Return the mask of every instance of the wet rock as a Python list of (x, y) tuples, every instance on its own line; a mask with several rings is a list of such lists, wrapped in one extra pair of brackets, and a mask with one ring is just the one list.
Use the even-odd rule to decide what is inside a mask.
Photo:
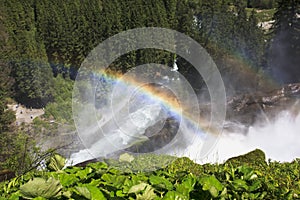
[(228, 101), (227, 106), (227, 121), (238, 121), (238, 122), (249, 126), (259, 122), (263, 123), (267, 121), (273, 120), (277, 113), (284, 110), (293, 110), (298, 112), (300, 107), (299, 99), (300, 95), (300, 83), (286, 85), (281, 88), (272, 91), (267, 93), (260, 93), (260, 92), (238, 96), (232, 98)]
[[(156, 129), (155, 128), (157, 124), (147, 128), (145, 132), (145, 136), (149, 135), (148, 140), (140, 144), (134, 145), (124, 150), (129, 152), (138, 153), (149, 153), (157, 150), (169, 144), (176, 135), (178, 131), (180, 123), (175, 119), (176, 118), (170, 117), (164, 123), (164, 126), (158, 132), (154, 132), (156, 134), (153, 134), (153, 129)], [(163, 123), (163, 122), (157, 122), (159, 123)]]

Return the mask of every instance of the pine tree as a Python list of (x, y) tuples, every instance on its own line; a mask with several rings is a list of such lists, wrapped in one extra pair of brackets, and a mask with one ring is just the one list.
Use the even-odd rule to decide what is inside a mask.
[(1, 71), (0, 76), (0, 133), (2, 133), (4, 131), (8, 131), (11, 124), (15, 119), (15, 116), (13, 111), (7, 109), (7, 100), (6, 98), (12, 95), (12, 91), (11, 91), (14, 81), (12, 77), (10, 77), (10, 74), (11, 70), (9, 66), (4, 63), (0, 63), (0, 67)]
[(9, 35), (8, 44), (12, 49), (8, 54), (5, 63), (8, 63), (12, 70), (12, 75), (15, 80), (16, 99), (20, 102), (28, 105), (40, 107), (45, 105), (51, 98), (52, 76), (51, 68), (47, 62), (47, 58), (44, 45), (37, 33), (35, 25), (35, 16), (31, 1), (26, 1), (21, 3), (17, 1), (4, 1), (4, 5), (6, 8), (6, 17), (7, 15), (5, 26)]
[(264, 57), (265, 52), (266, 44), (263, 30), (257, 26), (258, 22), (257, 17), (256, 19), (256, 14), (255, 10), (252, 10), (251, 14), (248, 20), (249, 21), (247, 29), (248, 35), (246, 38), (247, 54), (247, 58), (252, 66), (257, 69), (257, 68), (262, 66), (265, 61), (265, 55)]
[(300, 82), (300, 70), (299, 66), (300, 60), (299, 54), (300, 56), (300, 18), (298, 13), (300, 12), (300, 0), (279, 0), (278, 3), (278, 7), (274, 17), (275, 22), (272, 28), (273, 38), (272, 38), (268, 54), (268, 58), (269, 62), (268, 65), (270, 69), (272, 74), (280, 83)]

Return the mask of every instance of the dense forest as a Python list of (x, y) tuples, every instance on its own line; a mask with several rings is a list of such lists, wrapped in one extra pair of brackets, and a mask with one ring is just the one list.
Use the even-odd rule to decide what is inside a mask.
[[(240, 93), (249, 87), (254, 88), (260, 87), (259, 74), (264, 73), (273, 77), (279, 84), (294, 82), (300, 82), (299, 58), (300, 52), (300, 0), (294, 0), (183, 0), (94, 0), (86, 1), (78, 0), (54, 1), (42, 0), (0, 0), (0, 124), (1, 143), (0, 162), (0, 169), (5, 169), (9, 167), (19, 173), (26, 171), (34, 163), (31, 157), (26, 157), (29, 166), (19, 166), (18, 161), (24, 157), (25, 152), (33, 154), (29, 147), (22, 144), (35, 145), (28, 133), (37, 130), (32, 127), (14, 127), (15, 114), (6, 108), (8, 103), (17, 102), (28, 107), (45, 108), (45, 118), (54, 119), (62, 123), (72, 124), (71, 103), (72, 85), (75, 79), (77, 71), (85, 58), (93, 48), (106, 39), (122, 31), (140, 27), (162, 27), (176, 30), (190, 36), (205, 48), (215, 61), (222, 75), (235, 76), (237, 72), (246, 74), (241, 69), (253, 70), (258, 77), (240, 78), (237, 82), (244, 79), (238, 86), (234, 85), (236, 92)], [(111, 69), (119, 73), (123, 73), (135, 66), (146, 63), (158, 63), (172, 66), (176, 56), (169, 52), (152, 49), (145, 49), (131, 52), (118, 58), (112, 65)], [(177, 56), (178, 71), (188, 79), (196, 92), (200, 92), (204, 85), (201, 77), (193, 73), (195, 69), (185, 60)], [(260, 25), (259, 11), (266, 9), (276, 12), (271, 16), (272, 24), (271, 29), (265, 30)]]

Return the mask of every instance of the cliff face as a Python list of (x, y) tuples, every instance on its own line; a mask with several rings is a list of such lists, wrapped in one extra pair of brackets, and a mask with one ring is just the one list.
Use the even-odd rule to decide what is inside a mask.
[(238, 96), (231, 98), (227, 103), (227, 121), (235, 121), (245, 125), (245, 126), (249, 126), (255, 123), (263, 123), (271, 120), (275, 117), (278, 112), (282, 111), (287, 110), (291, 112), (296, 115), (300, 110), (300, 83), (293, 84), (289, 84), (275, 90), (265, 93), (260, 92)]

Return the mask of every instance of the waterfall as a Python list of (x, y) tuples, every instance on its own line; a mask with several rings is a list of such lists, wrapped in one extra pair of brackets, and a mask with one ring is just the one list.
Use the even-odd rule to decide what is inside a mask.
[[(161, 113), (162, 107), (158, 104), (149, 104), (151, 105), (146, 105), (139, 109), (134, 112), (132, 112), (128, 118), (122, 122), (118, 123), (110, 123), (101, 127), (108, 131), (105, 133), (106, 137), (103, 137), (98, 140), (94, 141), (89, 148), (81, 150), (79, 152), (72, 154), (70, 158), (68, 159), (67, 166), (71, 165), (75, 165), (81, 162), (92, 159), (100, 157), (104, 157), (116, 151), (125, 149), (135, 143), (144, 141), (148, 139), (144, 134), (147, 127), (154, 125), (157, 121), (161, 120), (165, 116)], [(91, 129), (96, 132), (101, 128), (97, 126)]]
[(264, 151), (267, 159), (269, 159), (284, 162), (290, 162), (296, 158), (300, 158), (300, 114), (296, 115), (289, 111), (283, 111), (278, 114), (276, 120), (270, 121), (263, 125), (254, 125), (249, 127), (247, 133), (238, 132), (243, 128), (236, 129), (239, 131), (224, 132), (221, 136), (216, 146), (210, 154), (206, 158), (199, 160), (197, 156), (199, 145), (201, 145), (201, 141), (196, 141), (187, 149), (179, 155), (182, 156), (187, 156), (196, 162), (201, 164), (206, 163), (221, 163), (232, 157), (238, 156), (249, 152), (257, 148), (258, 148)]

